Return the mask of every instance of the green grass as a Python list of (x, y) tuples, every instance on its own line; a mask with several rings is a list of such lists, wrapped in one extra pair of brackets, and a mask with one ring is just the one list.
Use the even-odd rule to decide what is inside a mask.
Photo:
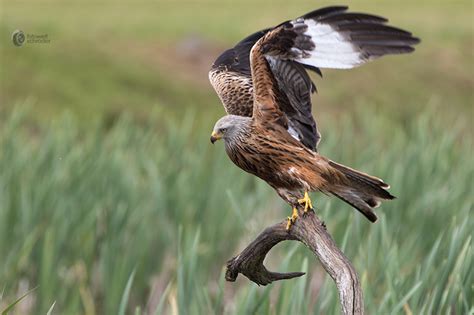
[[(271, 254), (269, 265), (278, 270), (309, 270), (307, 277), (259, 289), (243, 278), (235, 284), (224, 284), (222, 270), (225, 262), (269, 223), (280, 220), (289, 210), (266, 185), (233, 167), (220, 146), (211, 146), (208, 142), (208, 122), (198, 125), (191, 114), (179, 121), (164, 121), (157, 112), (148, 122), (138, 124), (127, 117), (108, 128), (98, 124), (86, 133), (81, 132), (74, 117), (65, 116), (49, 126), (32, 128), (17, 111), (0, 130), (0, 143), (3, 149), (0, 155), (0, 252), (4, 253), (0, 271), (0, 283), (4, 284), (7, 298), (12, 295), (20, 280), (39, 287), (33, 294), (37, 301), (35, 314), (45, 313), (56, 300), (55, 312), (71, 314), (80, 312), (114, 314), (126, 303), (129, 311), (138, 307), (144, 312), (150, 295), (154, 296), (155, 308), (162, 299), (162, 310), (167, 314), (175, 304), (181, 314), (223, 312), (231, 314), (266, 313), (286, 314), (291, 310), (332, 313), (338, 309), (337, 294), (330, 278), (321, 282), (322, 269), (305, 248), (289, 242)], [(381, 129), (388, 126), (398, 131), (401, 127), (390, 122), (389, 117), (363, 112), (352, 118), (345, 116), (333, 123), (341, 125), (340, 133), (327, 136), (321, 149), (324, 154), (344, 163), (383, 177), (391, 184), (398, 200), (382, 205), (379, 224), (371, 224), (346, 205), (326, 197), (317, 198), (317, 210), (360, 274), (368, 313), (396, 314), (408, 306), (414, 314), (449, 313), (466, 313), (472, 308), (473, 284), (471, 193), (473, 185), (473, 166), (469, 158), (472, 147), (459, 131), (446, 132), (437, 126), (437, 119), (428, 113), (406, 125), (404, 132), (383, 134), (390, 142), (381, 140)], [(365, 136), (353, 142), (356, 121), (362, 122), (356, 132)], [(159, 131), (154, 125), (160, 121), (165, 129)]]
[[(236, 283), (225, 283), (223, 273), (226, 260), (241, 251), (263, 228), (284, 218), (291, 211), (266, 184), (239, 170), (227, 158), (221, 144), (209, 145), (209, 132), (223, 111), (207, 80), (207, 69), (220, 51), (251, 32), (332, 2), (251, 1), (231, 2), (204, 1), (119, 3), (88, 1), (81, 3), (44, 0), (1, 3), (0, 33), (0, 313), (11, 306), (13, 314), (301, 314), (332, 314), (340, 312), (336, 288), (315, 258), (305, 247), (292, 241), (277, 246), (265, 262), (270, 269), (282, 271), (308, 271), (305, 277), (258, 288), (241, 275)], [(379, 222), (371, 224), (344, 203), (315, 193), (317, 211), (360, 275), (368, 314), (474, 314), (474, 303), (472, 187), (474, 183), (473, 146), (472, 5), (469, 1), (435, 2), (356, 1), (350, 8), (388, 16), (393, 24), (407, 29), (423, 39), (413, 55), (389, 57), (352, 71), (324, 71), (324, 79), (315, 78), (320, 93), (314, 97), (315, 114), (323, 135), (320, 152), (331, 159), (380, 177), (390, 183), (397, 198), (378, 209)], [(11, 31), (19, 28), (28, 33), (49, 34), (51, 44), (16, 47), (10, 44)]]

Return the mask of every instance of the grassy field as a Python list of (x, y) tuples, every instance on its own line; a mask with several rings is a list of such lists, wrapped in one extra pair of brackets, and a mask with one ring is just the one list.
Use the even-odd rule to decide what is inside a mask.
[[(207, 80), (207, 70), (219, 52), (249, 33), (331, 2), (289, 1), (225, 2), (208, 1), (117, 3), (108, 1), (79, 3), (52, 1), (1, 2), (0, 34), (0, 312), (30, 289), (34, 289), (12, 309), (12, 314), (46, 314), (53, 304), (52, 314), (330, 314), (339, 313), (337, 290), (308, 249), (291, 241), (275, 248), (265, 264), (278, 271), (308, 271), (305, 277), (258, 288), (242, 276), (236, 283), (225, 283), (223, 275), (225, 261), (237, 253), (265, 227), (284, 218), (291, 211), (266, 184), (239, 170), (228, 160), (221, 145), (210, 146), (209, 137), (212, 125), (224, 113)], [(332, 159), (384, 178), (392, 187), (391, 192), (399, 198), (379, 208), (379, 222), (371, 224), (345, 204), (315, 193), (317, 212), (360, 274), (368, 314), (474, 314), (473, 208), (472, 199), (474, 183), (473, 144), (473, 53), (472, 2), (403, 2), (384, 1), (351, 3), (351, 8), (387, 16), (396, 25), (411, 30), (424, 40), (413, 55), (387, 58), (352, 71), (324, 71), (324, 79), (315, 78), (319, 93), (312, 99), (323, 136), (320, 151)], [(28, 44), (18, 49), (9, 42), (14, 29), (50, 36), (50, 44)]]

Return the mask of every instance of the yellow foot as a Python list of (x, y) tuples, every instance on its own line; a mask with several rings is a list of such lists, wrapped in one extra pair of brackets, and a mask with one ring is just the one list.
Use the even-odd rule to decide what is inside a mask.
[(294, 207), (292, 211), (292, 213), (291, 217), (288, 217), (287, 220), (288, 220), (287, 223), (286, 230), (288, 230), (290, 229), (292, 225), (296, 220), (299, 216), (298, 217), (298, 212), (296, 208)]
[(302, 199), (298, 199), (298, 203), (301, 205), (305, 204), (304, 205), (304, 211), (305, 213), (309, 211), (307, 210), (312, 210), (313, 208), (311, 200), (308, 194), (308, 192), (305, 192), (304, 197)]

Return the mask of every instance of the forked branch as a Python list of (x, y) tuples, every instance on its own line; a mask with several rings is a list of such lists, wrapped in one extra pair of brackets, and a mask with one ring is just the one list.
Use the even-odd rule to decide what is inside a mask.
[(337, 246), (324, 225), (312, 211), (303, 215), (299, 208), (300, 216), (288, 232), (286, 228), (286, 220), (267, 228), (237, 256), (227, 262), (226, 281), (235, 281), (240, 272), (253, 282), (263, 286), (275, 281), (303, 276), (304, 272), (280, 273), (268, 271), (262, 263), (270, 250), (281, 241), (290, 240), (296, 240), (305, 244), (318, 258), (326, 271), (335, 282), (338, 291), (343, 314), (364, 314), (362, 291), (356, 271), (348, 259)]

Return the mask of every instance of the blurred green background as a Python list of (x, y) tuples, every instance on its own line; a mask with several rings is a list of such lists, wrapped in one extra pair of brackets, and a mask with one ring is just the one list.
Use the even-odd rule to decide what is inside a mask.
[[(113, 314), (332, 314), (340, 312), (336, 288), (315, 258), (302, 246), (293, 242), (277, 245), (266, 262), (271, 269), (282, 271), (308, 271), (305, 277), (259, 288), (241, 276), (236, 283), (224, 283), (223, 274), (225, 263), (268, 225), (284, 218), (291, 211), (268, 186), (233, 166), (225, 155), (222, 145), (211, 146), (208, 137), (215, 121), (225, 113), (207, 78), (208, 69), (219, 53), (250, 33), (331, 3), (327, 1), (82, 1), (1, 1), (0, 15), (0, 312), (29, 290), (34, 289), (11, 310), (15, 314)], [(323, 135), (319, 151), (332, 159), (386, 179), (398, 199), (379, 208), (379, 222), (371, 224), (345, 204), (315, 193), (317, 212), (360, 274), (368, 314), (474, 314), (474, 273), (472, 238), (474, 228), (473, 203), (473, 5), (471, 1), (356, 1), (349, 8), (388, 17), (393, 25), (409, 30), (423, 40), (414, 54), (387, 57), (352, 71), (324, 70), (324, 79), (314, 77), (319, 93), (313, 96), (314, 112)], [(11, 33), (18, 28), (29, 34), (48, 34), (49, 44), (12, 45)]]

